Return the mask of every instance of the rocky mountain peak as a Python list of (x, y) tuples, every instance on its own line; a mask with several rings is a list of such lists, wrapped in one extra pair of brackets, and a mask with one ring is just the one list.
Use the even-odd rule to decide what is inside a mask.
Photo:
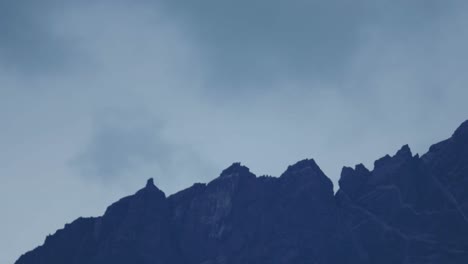
[(293, 175), (304, 174), (310, 176), (316, 174), (323, 174), (323, 173), (319, 167), (313, 159), (305, 159), (298, 162), (293, 165), (288, 166), (287, 170), (280, 176), (283, 177), (288, 177), (289, 175)]
[(370, 173), (370, 171), (366, 168), (364, 164), (361, 163), (356, 165), (354, 170), (359, 173)]
[(397, 152), (394, 157), (396, 158), (407, 159), (411, 158), (413, 156), (410, 148), (409, 145), (405, 144), (407, 145), (403, 145)]
[(378, 174), (378, 173), (382, 171), (387, 171), (391, 169), (389, 168), (396, 168), (400, 166), (413, 158), (413, 156), (410, 147), (407, 145), (403, 145), (396, 153), (394, 156), (386, 155), (383, 157), (379, 159), (374, 162), (374, 172)]
[(147, 181), (145, 188), (152, 188), (156, 187), (154, 183), (154, 179), (153, 178), (149, 178)]
[(165, 199), (166, 196), (165, 196), (164, 192), (159, 189), (154, 183), (154, 179), (153, 178), (149, 178), (146, 183), (145, 187), (139, 190), (135, 195), (136, 196), (142, 196), (140, 195), (155, 197), (153, 198)]
[(326, 195), (326, 196), (333, 195), (333, 184), (330, 179), (326, 176), (313, 159), (305, 159), (300, 161), (293, 165), (289, 166), (285, 172), (280, 176), (280, 180), (284, 183), (285, 188), (292, 192), (299, 191), (306, 193), (310, 192), (318, 194), (319, 193)]
[(171, 263), (238, 264), (249, 263), (294, 264), (311, 263), (388, 264), (416, 263), (437, 264), (468, 264), (468, 121), (460, 126), (451, 138), (435, 145), (421, 159), (412, 155), (409, 145), (404, 145), (394, 156), (387, 155), (375, 162), (375, 169), (370, 171), (362, 164), (343, 168), (338, 192), (334, 195), (332, 182), (312, 159), (302, 160), (291, 166), (279, 177), (257, 177), (245, 166), (235, 163), (224, 170), (217, 179), (208, 184), (197, 184), (166, 199), (164, 193), (156, 187), (153, 179), (148, 179), (146, 186), (133, 195), (127, 196), (110, 206), (102, 217), (79, 219), (47, 238), (44, 245), (23, 255), (15, 264), (53, 264), (74, 263), (86, 264)]
[(354, 169), (350, 167), (343, 167), (339, 181), (340, 191), (345, 192), (350, 198), (354, 198), (357, 194), (362, 186), (366, 183), (371, 175), (371, 172), (362, 164), (357, 164)]
[(224, 170), (222, 172), (218, 178), (220, 179), (224, 179), (229, 178), (240, 176), (254, 177), (256, 176), (252, 173), (250, 171), (248, 167), (241, 165), (241, 163), (239, 162), (235, 162), (237, 163), (234, 163), (230, 166)]

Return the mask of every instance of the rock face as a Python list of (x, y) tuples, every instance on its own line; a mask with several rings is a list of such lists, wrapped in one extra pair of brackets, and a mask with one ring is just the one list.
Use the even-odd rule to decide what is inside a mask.
[(338, 191), (334, 194), (332, 184), (313, 160), (303, 160), (291, 166), (279, 177), (257, 177), (238, 162), (224, 170), (219, 177), (207, 184), (197, 184), (167, 198), (150, 179), (145, 187), (133, 195), (124, 198), (110, 206), (102, 217), (78, 219), (46, 239), (43, 245), (21, 256), (17, 264), (182, 264), (295, 264), (313, 263), (388, 264), (457, 264), (468, 263), (468, 120), (448, 139), (432, 146), (426, 155), (413, 155), (406, 144), (393, 156), (388, 155), (376, 161), (372, 172), (361, 164), (353, 168), (343, 168)]

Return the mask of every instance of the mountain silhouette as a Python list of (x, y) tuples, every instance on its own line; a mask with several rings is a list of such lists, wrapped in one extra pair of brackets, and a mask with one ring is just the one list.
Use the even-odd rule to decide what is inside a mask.
[(43, 245), (21, 256), (15, 264), (225, 264), (304, 264), (308, 263), (355, 264), (457, 264), (468, 263), (468, 120), (455, 131), (452, 137), (434, 145), (422, 156), (414, 155), (406, 144), (393, 156), (388, 155), (376, 161), (372, 171), (360, 164), (352, 168), (343, 168), (339, 182), (339, 189), (335, 195), (332, 183), (312, 159), (303, 160), (291, 166), (279, 177), (256, 176), (238, 162), (223, 171), (220, 176), (207, 184), (199, 183), (168, 197), (149, 180), (143, 189), (112, 204), (101, 217), (77, 219), (46, 239)]

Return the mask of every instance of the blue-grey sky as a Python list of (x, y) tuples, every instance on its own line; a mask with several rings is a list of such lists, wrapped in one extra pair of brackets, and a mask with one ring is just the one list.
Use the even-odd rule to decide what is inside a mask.
[(233, 162), (241, 161), (257, 174), (279, 175), (290, 164), (304, 158), (313, 158), (336, 184), (342, 166), (349, 166), (362, 162), (371, 169), (375, 159), (409, 144), (415, 153), (424, 153), (431, 144), (448, 137), (459, 124), (468, 118), (468, 50), (468, 5), (467, 1), (403, 0), (293, 0), (289, 1), (271, 0), (164, 0), (110, 1), (0, 0), (0, 177), (0, 263), (13, 263), (19, 255), (42, 243), (45, 236), (80, 216), (101, 215), (109, 203), (142, 187), (148, 177), (154, 177), (156, 184), (169, 195), (196, 182), (208, 182)]

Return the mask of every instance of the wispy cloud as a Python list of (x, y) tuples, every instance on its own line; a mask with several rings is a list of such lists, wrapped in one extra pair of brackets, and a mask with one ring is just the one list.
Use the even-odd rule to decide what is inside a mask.
[[(0, 126), (0, 177), (5, 180), (0, 187), (0, 210), (11, 215), (19, 214), (31, 206), (31, 199), (18, 200), (15, 208), (8, 204), (27, 181), (35, 181), (27, 191), (28, 197), (35, 197), (34, 205), (51, 204), (57, 205), (34, 213), (45, 220), (30, 228), (24, 224), (21, 228), (28, 236), (17, 236), (13, 220), (4, 233), (0, 246), (13, 255), (0, 255), (0, 263), (9, 263), (20, 253), (40, 243), (46, 233), (83, 213), (98, 214), (105, 204), (139, 187), (146, 177), (153, 177), (164, 191), (172, 193), (197, 181), (207, 181), (232, 162), (242, 161), (258, 174), (279, 175), (286, 166), (302, 158), (315, 158), (324, 171), (336, 182), (341, 166), (362, 162), (371, 165), (374, 159), (409, 143), (415, 152), (424, 152), (430, 144), (448, 136), (459, 123), (468, 117), (467, 99), (468, 35), (467, 4), (463, 1), (385, 1), (288, 1), (244, 0), (231, 2), (210, 0), (190, 1), (175, 0), (167, 1), (32, 1), (1, 1), (0, 6)], [(66, 195), (71, 208), (62, 215), (56, 196)], [(100, 205), (82, 206), (81, 193), (86, 193), (88, 201), (101, 201)]]

